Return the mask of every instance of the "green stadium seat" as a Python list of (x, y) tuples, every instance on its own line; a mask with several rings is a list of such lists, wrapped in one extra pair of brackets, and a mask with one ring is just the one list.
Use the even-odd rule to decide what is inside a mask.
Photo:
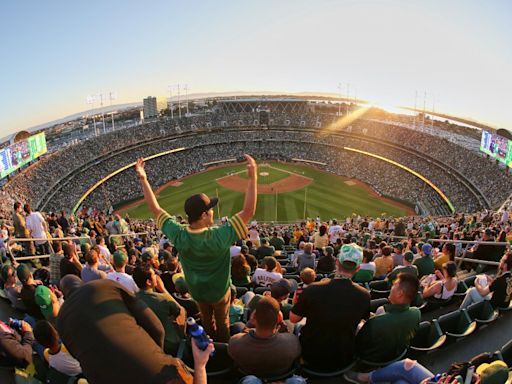
[(476, 327), (476, 321), (472, 321), (471, 319), (465, 310), (457, 310), (441, 316), (438, 319), (439, 324), (443, 333), (447, 335), (450, 339), (456, 339), (464, 337), (469, 335), (475, 331)]
[(408, 349), (409, 348), (405, 348), (399, 355), (388, 361), (380, 361), (382, 362), (366, 360), (364, 358), (360, 358), (357, 363), (357, 369), (355, 370), (360, 370), (361, 372), (368, 371), (368, 368), (371, 368), (371, 370), (381, 367), (384, 367), (389, 365), (397, 361), (402, 360), (407, 353)]
[(283, 275), (283, 278), (288, 279), (292, 279), (299, 283), (301, 282), (301, 279), (299, 275), (293, 274), (287, 274)]
[(358, 361), (354, 360), (346, 366), (338, 369), (328, 371), (322, 370), (309, 366), (306, 364), (302, 365), (300, 369), (303, 375), (309, 377), (328, 378), (337, 377), (342, 375), (353, 368)]
[(493, 308), (488, 300), (483, 300), (482, 302), (471, 304), (466, 310), (471, 319), (476, 321), (478, 325), (482, 324), (486, 324), (490, 323), (494, 321), (498, 318), (499, 312)]
[(427, 353), (439, 348), (445, 343), (447, 336), (443, 334), (438, 322), (435, 319), (431, 322), (425, 321), (420, 323), (420, 326), (414, 338), (412, 339), (410, 347), (410, 354), (414, 356), (424, 353)]
[[(209, 358), (206, 368), (206, 373), (209, 378), (213, 377), (228, 376), (234, 372), (234, 362), (228, 353), (228, 343), (214, 342), (215, 354)], [(179, 352), (177, 357), (182, 359), (185, 364), (192, 373), (194, 372), (193, 368), (194, 364), (190, 342), (187, 342), (185, 348)]]
[(390, 285), (388, 281), (384, 280), (378, 280), (376, 281), (372, 281), (368, 283), (370, 290), (371, 299), (387, 298), (389, 296), (390, 290)]

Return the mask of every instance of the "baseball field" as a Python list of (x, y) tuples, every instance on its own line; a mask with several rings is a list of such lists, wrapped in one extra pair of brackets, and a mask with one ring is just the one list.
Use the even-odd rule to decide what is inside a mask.
[[(356, 180), (340, 177), (305, 165), (273, 162), (259, 163), (258, 174), (258, 200), (255, 220), (266, 222), (294, 222), (307, 217), (320, 217), (326, 220), (333, 218), (341, 219), (354, 213), (360, 215), (379, 216), (383, 214), (396, 217), (415, 214), (411, 208), (398, 202), (378, 196), (369, 186)], [(161, 206), (171, 214), (185, 216), (183, 205), (186, 198), (193, 194), (202, 192), (210, 196), (218, 196), (220, 201), (215, 210), (215, 218), (232, 215), (242, 209), (247, 178), (244, 163), (214, 168), (167, 184), (157, 190), (157, 197)], [(138, 201), (118, 209), (120, 213), (127, 213), (134, 218), (150, 218), (150, 213), (145, 203)]]

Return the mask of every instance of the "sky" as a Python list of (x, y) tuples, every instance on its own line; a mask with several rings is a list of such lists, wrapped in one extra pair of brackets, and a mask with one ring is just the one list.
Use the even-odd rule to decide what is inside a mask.
[(130, 0), (88, 1), (50, 0), (0, 1), (0, 30), (2, 54), (0, 58), (0, 137), (90, 108), (86, 101), (89, 95), (112, 92), (116, 95), (115, 104), (139, 101), (148, 95), (161, 96), (169, 95), (169, 85), (188, 84), (189, 93), (241, 91), (319, 92), (338, 93), (340, 82), (342, 94), (369, 100), (377, 104), (414, 106), (417, 92), (417, 106), (422, 107), (426, 90), (426, 108), (512, 129), (512, 1), (388, 0), (303, 0), (185, 1), (154, 0), (147, 2)]

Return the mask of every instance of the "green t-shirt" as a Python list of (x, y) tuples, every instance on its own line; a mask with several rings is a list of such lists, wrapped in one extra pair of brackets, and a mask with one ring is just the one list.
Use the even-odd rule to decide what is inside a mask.
[(272, 237), (269, 241), (270, 245), (274, 247), (276, 251), (277, 250), (283, 250), (283, 245), (284, 247), (285, 243), (283, 239), (279, 237)]
[(165, 332), (164, 345), (164, 351), (168, 354), (175, 356), (179, 346), (180, 341), (184, 336), (182, 332), (174, 321), (180, 313), (180, 306), (170, 294), (166, 293), (159, 293), (151, 291), (147, 291), (141, 290), (135, 295), (140, 299), (154, 312), (161, 322), (164, 327)]
[(191, 295), (197, 302), (212, 303), (218, 302), (226, 293), (230, 286), (231, 264), (230, 247), (236, 240), (247, 238), (247, 229), (239, 215), (232, 216), (224, 226), (212, 227), (197, 232), (189, 229), (186, 225), (178, 224), (168, 213), (164, 212), (157, 219), (157, 225), (173, 244), (179, 253), (179, 258)]

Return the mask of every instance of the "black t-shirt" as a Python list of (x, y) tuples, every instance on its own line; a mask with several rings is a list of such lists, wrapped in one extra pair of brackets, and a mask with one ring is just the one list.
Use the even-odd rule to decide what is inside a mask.
[(165, 271), (160, 276), (165, 287), (167, 291), (171, 294), (176, 293), (175, 285), (174, 284), (172, 280), (173, 275), (177, 272), (173, 272)]
[(68, 350), (80, 363), (84, 374), (91, 383), (168, 383), (192, 383), (192, 377), (186, 370), (181, 361), (165, 354), (162, 349), (164, 338), (164, 329), (159, 319), (147, 305), (125, 289), (122, 285), (107, 278), (86, 283), (70, 295), (61, 307), (57, 321), (57, 328), (61, 338)]
[(60, 263), (60, 272), (61, 278), (69, 274), (78, 276), (79, 277), (81, 276), (81, 272), (77, 266), (66, 258), (63, 258)]
[(344, 278), (311, 284), (302, 293), (291, 312), (299, 316), (308, 317), (305, 326), (301, 329), (300, 340), (302, 348), (302, 355), (308, 364), (320, 369), (329, 369), (342, 368), (352, 361), (355, 349), (355, 336), (357, 326), (361, 319), (370, 317), (370, 293), (359, 285), (353, 284), (349, 279)]
[(334, 257), (327, 255), (322, 257), (318, 260), (318, 261), (316, 269), (318, 273), (332, 273), (335, 269), (335, 261)]
[(491, 299), (491, 303), (494, 308), (505, 308), (509, 306), (511, 298), (512, 288), (512, 276), (511, 272), (506, 272), (494, 280), (489, 287), (490, 292), (494, 292)]

